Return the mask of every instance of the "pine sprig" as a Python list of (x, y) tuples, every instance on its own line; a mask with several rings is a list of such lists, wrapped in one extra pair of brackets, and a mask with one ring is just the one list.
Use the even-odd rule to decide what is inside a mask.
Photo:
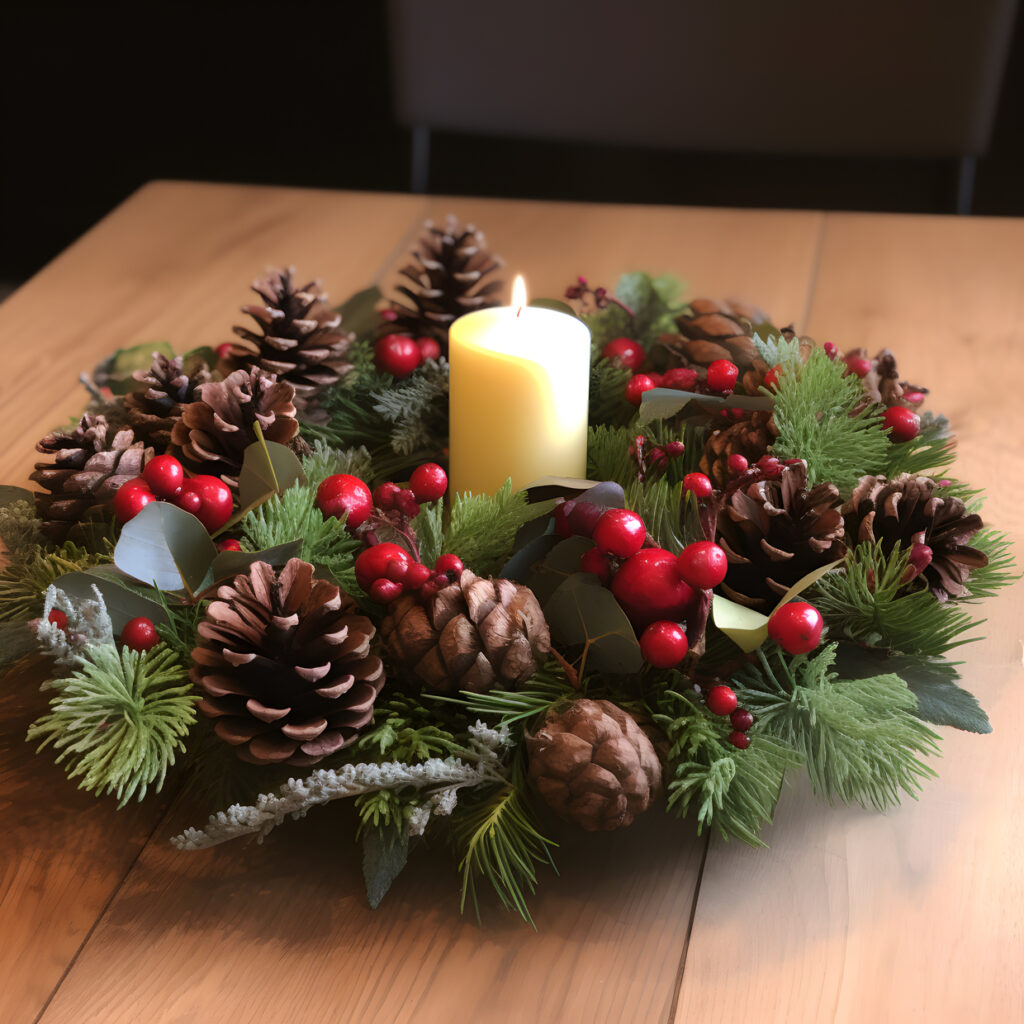
[(399, 455), (408, 456), (420, 450), (441, 449), (447, 425), (449, 382), (448, 362), (443, 359), (430, 360), (407, 379), (372, 394), (374, 412), (391, 424), (390, 442), (392, 450)]
[(175, 652), (161, 646), (144, 653), (124, 648), (120, 652), (111, 644), (99, 644), (86, 648), (78, 667), (71, 676), (53, 682), (58, 694), (50, 702), (51, 711), (30, 726), (27, 740), (41, 740), (39, 751), (51, 744), (60, 752), (56, 762), (70, 761), (69, 778), (81, 778), (80, 789), (115, 795), (121, 808), (135, 795), (141, 801), (149, 787), (161, 790), (168, 767), (174, 764), (176, 753), (185, 750), (184, 738), (196, 720), (195, 704), (199, 701), (187, 679), (187, 670)]
[(362, 445), (344, 449), (334, 449), (319, 439), (314, 442), (313, 451), (302, 459), (303, 472), (310, 487), (315, 491), (327, 477), (337, 474), (349, 474), (365, 480), (370, 476), (372, 458), (371, 453)]
[[(646, 484), (635, 481), (626, 489), (625, 506), (640, 515), (650, 535), (657, 540), (658, 545), (678, 555), (689, 540), (683, 534), (681, 512), (683, 506), (683, 488), (681, 483), (672, 485), (666, 476)], [(691, 536), (690, 541), (697, 539)]]
[(919, 758), (939, 754), (938, 737), (913, 714), (918, 702), (903, 680), (891, 673), (855, 680), (843, 680), (832, 670), (837, 648), (832, 643), (812, 656), (800, 655), (789, 662), (779, 653), (771, 660), (759, 649), (759, 669), (749, 665), (734, 678), (742, 705), (754, 713), (761, 730), (801, 752), (816, 793), (833, 802), (856, 803), (882, 810), (899, 803), (901, 791), (915, 797), (923, 780), (937, 774)]
[(1021, 578), (1013, 557), (1009, 541), (1004, 533), (992, 530), (983, 530), (972, 538), (971, 544), (988, 555), (988, 565), (972, 570), (967, 583), (970, 591), (969, 596), (961, 599), (963, 603), (980, 601), (995, 595), (997, 591)]
[(630, 448), (637, 433), (637, 429), (626, 426), (617, 426), (598, 425), (589, 427), (588, 437), (587, 472), (589, 479), (599, 481), (613, 481), (619, 483), (625, 490), (636, 480), (637, 466), (630, 454)]
[(480, 693), (464, 692), (457, 697), (449, 698), (437, 696), (433, 699), (460, 704), (470, 714), (494, 720), (498, 726), (515, 727), (517, 736), (525, 723), (555, 707), (580, 695), (570, 684), (561, 665), (552, 660), (540, 668), (526, 681), (514, 691), (494, 690)]
[(625, 398), (625, 388), (632, 375), (631, 371), (610, 360), (600, 358), (591, 369), (589, 392), (589, 422), (592, 428), (601, 425), (613, 426), (626, 424), (634, 418), (636, 412), (635, 407)]

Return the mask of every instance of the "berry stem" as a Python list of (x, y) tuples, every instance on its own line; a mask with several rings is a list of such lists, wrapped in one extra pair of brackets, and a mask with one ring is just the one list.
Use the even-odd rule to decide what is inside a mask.
[(550, 652), (552, 656), (558, 663), (565, 673), (567, 680), (574, 689), (579, 690), (580, 686), (578, 674), (576, 670), (556, 649), (552, 647)]

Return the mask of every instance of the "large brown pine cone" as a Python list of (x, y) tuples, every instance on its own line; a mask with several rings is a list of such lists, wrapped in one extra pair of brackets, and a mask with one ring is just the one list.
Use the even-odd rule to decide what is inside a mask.
[(251, 287), (261, 297), (262, 303), (243, 306), (241, 310), (255, 320), (255, 330), (240, 325), (233, 328), (240, 341), (232, 343), (231, 361), (238, 366), (256, 365), (292, 385), (299, 400), (306, 401), (335, 383), (352, 369), (352, 363), (345, 357), (355, 339), (353, 334), (341, 328), (341, 315), (331, 308), (319, 281), (312, 281), (300, 287), (294, 281), (295, 267), (269, 269), (265, 276), (254, 281)]
[(807, 574), (845, 555), (843, 518), (839, 510), (841, 499), (837, 488), (831, 483), (820, 484), (808, 491), (806, 463), (797, 462), (784, 466), (780, 478), (754, 483), (729, 495), (718, 521), (719, 543), (726, 552), (729, 564), (722, 590), (729, 599), (765, 612), (771, 609), (787, 589)]
[(757, 308), (736, 302), (721, 302), (699, 297), (688, 304), (688, 310), (677, 318), (679, 333), (662, 335), (658, 342), (669, 352), (673, 365), (697, 368), (705, 368), (717, 359), (726, 359), (735, 363), (742, 373), (752, 365), (758, 354), (752, 340), (756, 325), (769, 321), (767, 314)]
[(426, 221), (425, 232), (411, 252), (412, 261), (398, 272), (409, 282), (395, 288), (404, 297), (392, 303), (389, 318), (382, 328), (382, 332), (434, 337), (441, 345), (443, 354), (447, 352), (448, 329), (452, 321), (465, 313), (498, 304), (497, 294), (504, 282), (492, 276), (503, 262), (489, 251), (483, 234), (471, 225), (462, 226), (455, 217), (449, 216), (442, 228)]
[(107, 442), (108, 427), (105, 417), (85, 415), (73, 432), (57, 431), (40, 440), (36, 450), (50, 457), (37, 463), (30, 479), (42, 486), (46, 493), (35, 493), (36, 513), (42, 521), (41, 532), (50, 540), (60, 544), (66, 539), (69, 531), (93, 507), (107, 503), (124, 482), (141, 474), (144, 464), (153, 453), (140, 441), (136, 442), (132, 429), (120, 430)]
[(223, 381), (205, 383), (198, 388), (198, 400), (186, 405), (172, 431), (172, 440), (187, 468), (196, 473), (219, 476), (233, 489), (237, 489), (237, 478), (243, 462), (245, 449), (257, 440), (254, 424), (259, 423), (264, 439), (287, 445), (297, 436), (299, 426), (293, 401), (294, 389), (291, 384), (276, 379), (274, 375), (254, 366), (234, 371)]
[(457, 580), (423, 603), (417, 595), (405, 594), (391, 604), (380, 629), (383, 640), (393, 660), (411, 680), (429, 690), (446, 693), (464, 690), (483, 692), (493, 689), (512, 689), (530, 677), (551, 648), (549, 631), (538, 601), (530, 589), (507, 579), (484, 579), (465, 569)]
[(313, 578), (313, 566), (295, 557), (278, 573), (268, 563), (256, 562), (229, 585), (220, 587), (197, 630), (203, 642), (192, 651), (194, 665), (189, 676), (205, 695), (199, 709), (215, 719), (216, 734), (236, 748), (239, 758), (254, 763), (282, 763), (309, 766), (349, 744), (372, 719), (374, 702), (385, 680), (382, 662), (369, 651), (376, 628), (334, 584)]
[(983, 552), (967, 545), (971, 538), (984, 527), (980, 515), (969, 513), (962, 499), (953, 496), (943, 497), (931, 478), (904, 474), (892, 480), (879, 476), (863, 476), (842, 509), (849, 541), (852, 545), (880, 541), (887, 555), (899, 544), (910, 550), (915, 544), (924, 544), (931, 550), (931, 560), (923, 572), (930, 588), (939, 602), (968, 595), (967, 581), (971, 570), (986, 566), (989, 560)]
[(156, 454), (165, 453), (171, 444), (171, 432), (185, 405), (193, 401), (199, 386), (209, 381), (211, 376), (206, 364), (200, 363), (192, 373), (185, 371), (183, 356), (178, 356), (171, 359), (156, 351), (150, 369), (136, 371), (131, 375), (141, 386), (135, 391), (128, 393), (124, 399), (129, 421), (137, 437), (153, 447)]
[(526, 736), (530, 778), (546, 802), (562, 817), (590, 831), (606, 831), (631, 824), (636, 816), (647, 809), (660, 790), (662, 778), (661, 764), (651, 741), (637, 723), (627, 712), (606, 700), (580, 699), (563, 711), (549, 710), (539, 730)]

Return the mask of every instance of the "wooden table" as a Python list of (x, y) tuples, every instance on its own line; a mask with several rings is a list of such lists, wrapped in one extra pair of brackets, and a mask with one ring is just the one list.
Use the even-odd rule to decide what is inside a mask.
[[(818, 804), (800, 782), (784, 792), (766, 851), (694, 838), (690, 825), (655, 816), (618, 835), (567, 839), (559, 856), (562, 878), (545, 877), (535, 905), (536, 933), (495, 909), (481, 927), (457, 914), (455, 874), (441, 848), (416, 859), (376, 913), (364, 903), (357, 850), (331, 810), (282, 827), (262, 846), (236, 844), (197, 854), (175, 852), (167, 838), (206, 814), (166, 796), (122, 812), (71, 787), (48, 755), (35, 758), (22, 736), (42, 705), (33, 672), (11, 672), (0, 687), (0, 1022), (58, 1024), (161, 1022), (630, 1021), (1006, 1021), (1024, 1014), (1021, 919), (1024, 915), (1024, 697), (1019, 586), (988, 608), (987, 639), (965, 649), (965, 680), (991, 714), (995, 732), (986, 738), (946, 731), (941, 773), (919, 800), (886, 815)], [(1024, 221), (558, 204), (157, 183), (145, 187), (0, 306), (4, 363), (0, 481), (23, 482), (32, 465), (32, 442), (83, 404), (76, 375), (117, 346), (166, 337), (179, 349), (226, 340), (253, 276), (269, 263), (294, 262), (302, 275), (320, 275), (336, 300), (375, 281), (385, 286), (424, 218), (453, 212), (482, 226), (510, 268), (525, 271), (534, 294), (558, 295), (577, 272), (609, 285), (630, 269), (674, 272), (690, 281), (690, 295), (746, 297), (823, 341), (895, 349), (906, 374), (933, 387), (932, 407), (946, 411), (960, 434), (960, 475), (989, 490), (986, 519), (1017, 536), (1024, 525), (1024, 405), (1016, 394), (1024, 380)]]

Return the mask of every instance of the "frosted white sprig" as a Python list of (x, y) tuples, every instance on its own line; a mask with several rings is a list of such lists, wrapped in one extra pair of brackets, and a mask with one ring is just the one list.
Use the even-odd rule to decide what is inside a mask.
[[(41, 647), (60, 664), (69, 665), (77, 662), (84, 648), (96, 644), (114, 644), (113, 626), (101, 593), (96, 585), (91, 586), (96, 600), (72, 598), (62, 590), (51, 584), (46, 591), (42, 616), (35, 624), (36, 635)], [(54, 608), (63, 612), (68, 620), (66, 630), (49, 621), (49, 615)]]

